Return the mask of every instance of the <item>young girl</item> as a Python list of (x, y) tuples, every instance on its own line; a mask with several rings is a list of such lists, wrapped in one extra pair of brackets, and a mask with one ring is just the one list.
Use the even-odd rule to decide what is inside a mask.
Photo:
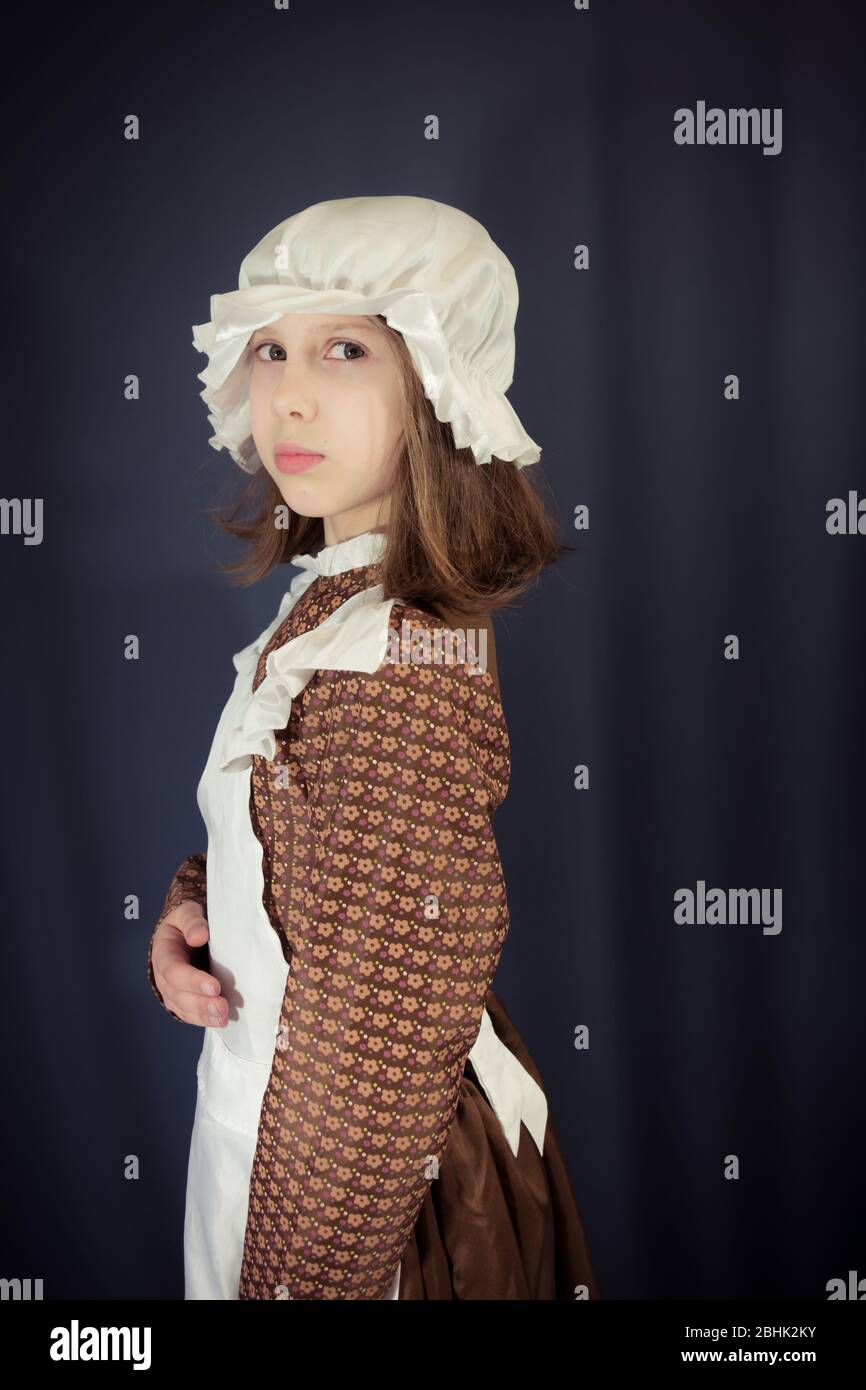
[(215, 445), (253, 476), (225, 528), (251, 542), (245, 562), (233, 567), (247, 583), (288, 561), (299, 569), (267, 629), (233, 658), (236, 675), (197, 793), (209, 847), (181, 863), (170, 887), (147, 954), (150, 985), (175, 1019), (205, 1027), (188, 1172), (184, 1249), (187, 1299), (571, 1299), (599, 1297), (582, 1227), (537, 1068), (491, 986), (508, 928), (507, 894), (491, 821), (509, 786), (510, 747), (495, 668), (489, 613), (522, 592), (558, 554), (553, 526), (521, 469), (541, 456), (504, 396), (513, 374), (517, 288), (512, 266), (479, 223), (453, 207), (414, 197), (369, 197), (321, 202), (278, 225), (241, 263), (238, 291), (211, 297), (211, 321), (192, 330), (209, 363), (201, 375)]

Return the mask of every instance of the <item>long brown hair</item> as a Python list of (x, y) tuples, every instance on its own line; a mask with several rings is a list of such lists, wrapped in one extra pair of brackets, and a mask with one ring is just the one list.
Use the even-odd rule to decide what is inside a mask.
[[(559, 543), (554, 522), (535, 481), (513, 463), (495, 459), (478, 466), (470, 449), (456, 450), (450, 426), (437, 420), (402, 335), (391, 328), (382, 316), (376, 316), (389, 340), (401, 370), (404, 438), (392, 489), (386, 529), (389, 542), (376, 570), (386, 598), (399, 597), (435, 612), (474, 615), (502, 608), (530, 586), (541, 571), (571, 547)], [(226, 512), (211, 507), (210, 516), (220, 528), (250, 543), (242, 559), (220, 566), (238, 586), (252, 584), (294, 555), (315, 550), (324, 544), (324, 520), (289, 514), (288, 526), (276, 528), (274, 509), (286, 507), (277, 485), (264, 468), (253, 474)]]

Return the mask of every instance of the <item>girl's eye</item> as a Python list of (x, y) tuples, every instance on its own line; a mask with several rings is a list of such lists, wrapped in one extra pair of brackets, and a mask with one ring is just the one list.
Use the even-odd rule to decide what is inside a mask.
[(269, 342), (262, 342), (255, 345), (252, 350), (255, 358), (260, 361), (275, 360), (279, 360), (271, 357), (264, 358), (260, 356), (262, 349), (267, 349), (278, 348), (282, 351), (278, 344)]
[[(359, 344), (346, 340), (340, 340), (333, 345), (336, 347), (344, 347), (355, 350), (363, 356), (366, 356), (366, 352)], [(359, 360), (359, 357), (345, 357), (338, 360)]]
[[(284, 350), (279, 343), (264, 341), (255, 345), (252, 350), (255, 357), (261, 362), (282, 360), (270, 354), (273, 348), (284, 354)], [(351, 361), (360, 360), (367, 355), (366, 350), (361, 345), (349, 340), (339, 340), (332, 345), (336, 347), (340, 347), (353, 350), (361, 356), (345, 356), (334, 360)], [(263, 349), (267, 350), (268, 355), (264, 357), (260, 355)]]

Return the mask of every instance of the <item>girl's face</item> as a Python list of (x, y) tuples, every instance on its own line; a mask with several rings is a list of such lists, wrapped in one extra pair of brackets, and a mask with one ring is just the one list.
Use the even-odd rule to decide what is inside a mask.
[[(252, 433), (260, 458), (291, 511), (305, 517), (323, 517), (326, 546), (387, 523), (389, 496), (403, 438), (399, 367), (382, 327), (366, 316), (287, 314), (253, 334), (247, 349), (252, 361), (249, 393)], [(300, 447), (321, 457), (294, 460), (280, 451), (280, 446)]]

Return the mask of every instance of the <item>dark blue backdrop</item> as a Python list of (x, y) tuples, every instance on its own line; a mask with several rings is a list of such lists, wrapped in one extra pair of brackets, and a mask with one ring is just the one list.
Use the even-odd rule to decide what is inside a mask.
[[(605, 1297), (824, 1297), (827, 1280), (866, 1267), (866, 1214), (862, 1178), (864, 1055), (864, 535), (828, 536), (826, 501), (866, 487), (863, 456), (864, 112), (856, 6), (755, 3), (499, 2), (235, 4), (190, 9), (38, 6), (7, 63), (3, 496), (45, 499), (42, 544), (0, 536), (5, 629), (2, 798), (4, 1107), (2, 1276), (44, 1278), (45, 1298), (182, 1298), (182, 1207), (201, 1033), (162, 1014), (145, 981), (146, 943), (174, 867), (205, 844), (194, 791), (233, 672), (229, 658), (270, 620), (290, 573), (235, 591), (215, 571), (238, 547), (210, 528), (203, 509), (243, 481), (228, 456), (211, 450), (190, 326), (208, 319), (210, 293), (235, 288), (239, 259), (276, 222), (320, 199), (375, 193), (432, 196), (477, 216), (515, 264), (521, 293), (514, 406), (544, 452), (541, 467), (572, 553), (495, 626), (514, 773), (497, 825), (513, 920), (496, 986), (541, 1068)], [(783, 109), (783, 149), (676, 145), (673, 112), (698, 104)], [(704, 879), (708, 886), (783, 888), (783, 928), (675, 924), (673, 893)], [(128, 633), (141, 637), (141, 660), (122, 659)], [(128, 373), (141, 377), (141, 400), (123, 399)], [(589, 790), (573, 789), (574, 765), (589, 765)], [(124, 919), (126, 895), (140, 895), (141, 920)], [(740, 660), (724, 660), (723, 639), (740, 636)], [(577, 505), (590, 507), (589, 530), (571, 528)], [(723, 398), (726, 374), (739, 376), (740, 400)], [(124, 1179), (124, 1156), (138, 1155), (140, 1180)], [(586, 243), (591, 268), (573, 268), (574, 246)], [(123, 139), (127, 115), (140, 117), (140, 139)], [(724, 1179), (727, 1154), (740, 1156), (739, 1180)], [(589, 1025), (589, 1050), (572, 1046), (578, 1025)], [(439, 140), (424, 139), (428, 115), (439, 116)]]

